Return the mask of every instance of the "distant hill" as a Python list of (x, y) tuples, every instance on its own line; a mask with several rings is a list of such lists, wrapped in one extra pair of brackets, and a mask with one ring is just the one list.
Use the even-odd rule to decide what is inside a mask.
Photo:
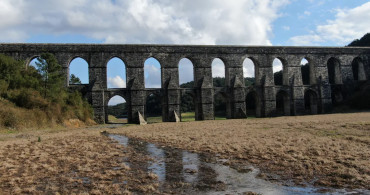
[(357, 39), (351, 42), (348, 46), (349, 47), (365, 47), (370, 46), (370, 33), (368, 33), (364, 35), (361, 39)]

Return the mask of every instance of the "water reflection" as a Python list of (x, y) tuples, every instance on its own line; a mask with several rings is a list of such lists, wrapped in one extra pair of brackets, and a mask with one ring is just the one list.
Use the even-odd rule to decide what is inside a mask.
[[(166, 193), (174, 193), (192, 194), (201, 192), (203, 194), (240, 194), (250, 191), (263, 194), (324, 194), (322, 193), (315, 193), (322, 189), (313, 187), (292, 187), (284, 186), (260, 179), (255, 177), (259, 174), (259, 170), (251, 166), (246, 168), (252, 170), (247, 173), (241, 173), (236, 170), (222, 164), (222, 160), (208, 155), (195, 153), (167, 147), (160, 147), (154, 144), (148, 143), (133, 139), (128, 139), (127, 137), (119, 135), (108, 135), (113, 139), (117, 140), (121, 144), (127, 147), (135, 148), (136, 152), (150, 156), (152, 158), (145, 162), (132, 159), (125, 159), (131, 162), (130, 168), (139, 169), (154, 173), (158, 176), (158, 180), (161, 185), (161, 192)], [(369, 190), (357, 190), (347, 191), (343, 189), (330, 189), (330, 194), (351, 194), (355, 193), (366, 194), (370, 192)]]

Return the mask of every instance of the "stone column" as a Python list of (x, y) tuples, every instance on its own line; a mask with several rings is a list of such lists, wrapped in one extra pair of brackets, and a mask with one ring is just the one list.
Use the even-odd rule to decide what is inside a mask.
[(226, 87), (228, 89), (229, 93), (229, 99), (228, 103), (230, 108), (230, 118), (245, 118), (247, 117), (246, 112), (246, 105), (245, 101), (246, 97), (245, 92), (245, 82), (243, 76), (243, 66), (242, 58), (239, 56), (231, 56), (232, 59), (228, 59), (225, 63), (226, 67), (225, 73), (226, 73), (225, 77)]
[(213, 107), (214, 96), (213, 83), (211, 65), (212, 61), (205, 56), (199, 56), (196, 58), (192, 58), (194, 67), (194, 76), (195, 100), (195, 120), (214, 120), (214, 105)]
[(316, 65), (315, 63), (314, 65), (314, 69), (316, 82), (318, 90), (318, 113), (325, 113), (329, 112), (332, 108), (331, 89), (331, 87), (329, 83), (329, 78), (328, 73), (327, 62), (329, 58), (325, 56), (315, 56)]
[(354, 79), (352, 67), (352, 62), (354, 58), (354, 56), (350, 56), (342, 55), (344, 56), (340, 56), (340, 67), (342, 79), (342, 85), (343, 83), (342, 92), (343, 98), (346, 99), (346, 97), (350, 96), (354, 91)]
[(180, 112), (180, 98), (181, 96), (179, 88), (179, 80), (178, 63), (176, 58), (167, 57), (167, 58), (161, 60), (162, 69), (161, 74), (162, 90), (163, 94), (162, 98), (162, 106), (163, 122), (179, 122)]
[(104, 60), (101, 55), (97, 53), (98, 54), (93, 54), (88, 58), (84, 58), (86, 59), (88, 64), (89, 64), (89, 88), (91, 96), (91, 100), (92, 106), (94, 110), (94, 118), (97, 123), (105, 124), (105, 117), (105, 99), (104, 90), (106, 87), (106, 65), (104, 64)]
[(69, 85), (69, 62), (70, 64), (69, 59), (70, 61), (69, 56), (64, 53), (60, 53), (62, 52), (54, 54), (59, 64), (62, 66), (63, 72), (65, 75), (65, 86), (68, 87)]
[(296, 115), (303, 114), (305, 111), (304, 96), (304, 91), (302, 77), (301, 67), (300, 62), (301, 64), (301, 60), (299, 56), (288, 56), (287, 59), (286, 70), (287, 68), (288, 83), (290, 87), (291, 95), (290, 100), (291, 98), (291, 112), (290, 110), (291, 115)]
[(256, 72), (256, 88), (259, 88), (261, 92), (261, 113), (262, 117), (270, 117), (274, 115), (276, 110), (276, 97), (275, 92), (274, 81), (272, 65), (273, 58), (270, 56), (262, 55), (264, 56), (256, 56), (256, 60), (259, 62), (258, 65), (255, 70)]
[(140, 124), (140, 120), (139, 115), (145, 116), (144, 109), (145, 111), (145, 100), (146, 96), (144, 78), (144, 56), (141, 56), (133, 54), (133, 55), (125, 58), (126, 66), (127, 66), (126, 70), (127, 80), (128, 100), (126, 100), (128, 103), (128, 122), (133, 123)]

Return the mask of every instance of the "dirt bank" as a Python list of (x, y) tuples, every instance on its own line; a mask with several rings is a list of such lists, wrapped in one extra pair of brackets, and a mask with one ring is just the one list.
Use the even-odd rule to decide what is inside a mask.
[(225, 158), (232, 158), (235, 164), (251, 162), (264, 171), (260, 176), (264, 178), (274, 180), (292, 181), (302, 185), (309, 184), (339, 188), (365, 188), (369, 189), (370, 177), (370, 112), (363, 113), (318, 115), (314, 116), (284, 117), (260, 119), (209, 121), (182, 123), (161, 123), (142, 126), (131, 126), (112, 130), (108, 132), (120, 133), (132, 137), (189, 150), (221, 154)]

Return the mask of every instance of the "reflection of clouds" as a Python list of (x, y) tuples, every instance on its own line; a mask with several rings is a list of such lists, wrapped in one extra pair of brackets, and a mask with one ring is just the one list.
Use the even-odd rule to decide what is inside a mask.
[(282, 63), (279, 59), (275, 58), (273, 62), (273, 71), (274, 73), (282, 70), (283, 66), (282, 67)]
[(116, 76), (112, 78), (110, 77), (108, 77), (108, 88), (126, 88), (126, 83), (120, 76)]
[(243, 63), (243, 73), (244, 77), (255, 77), (255, 69), (254, 64), (252, 60), (248, 58), (246, 58)]
[(113, 106), (111, 105), (116, 105), (121, 103), (125, 103), (126, 102), (125, 99), (120, 96), (115, 96), (113, 97), (109, 100), (108, 105)]
[(194, 76), (193, 66), (192, 62), (188, 59), (186, 58), (184, 58), (180, 60), (179, 65), (179, 83), (181, 84), (189, 82), (194, 80)]
[(217, 58), (213, 60), (212, 65), (212, 75), (213, 79), (215, 77), (225, 77), (225, 68), (224, 64), (222, 60), (218, 58)]
[(145, 64), (144, 68), (145, 74), (145, 87), (148, 88), (161, 88), (161, 72), (160, 68), (154, 65), (150, 64)]

